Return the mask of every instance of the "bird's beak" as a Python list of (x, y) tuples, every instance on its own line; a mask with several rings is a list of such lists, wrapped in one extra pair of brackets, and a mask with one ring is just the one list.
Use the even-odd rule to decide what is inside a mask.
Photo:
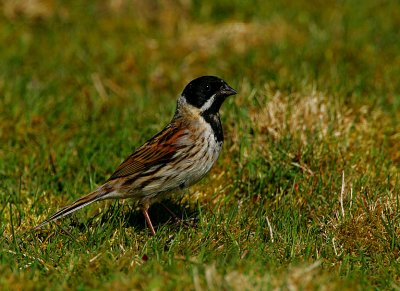
[(220, 93), (225, 96), (228, 96), (237, 94), (237, 91), (233, 89), (233, 88), (226, 84), (225, 83), (222, 87), (221, 85)]

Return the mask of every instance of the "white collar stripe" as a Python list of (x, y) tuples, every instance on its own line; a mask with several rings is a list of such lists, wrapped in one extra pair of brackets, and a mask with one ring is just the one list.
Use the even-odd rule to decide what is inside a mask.
[(203, 112), (204, 112), (210, 108), (214, 102), (216, 95), (216, 94), (212, 95), (207, 101), (207, 103), (206, 101), (200, 109), (202, 113)]

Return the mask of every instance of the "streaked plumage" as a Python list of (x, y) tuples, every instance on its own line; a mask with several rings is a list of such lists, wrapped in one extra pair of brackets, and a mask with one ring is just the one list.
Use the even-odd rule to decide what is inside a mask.
[(221, 79), (213, 76), (204, 76), (191, 81), (185, 88), (182, 94), (178, 99), (176, 111), (172, 120), (162, 131), (154, 136), (140, 147), (121, 164), (106, 182), (95, 190), (55, 213), (42, 223), (34, 228), (37, 229), (52, 221), (56, 220), (77, 210), (95, 201), (117, 198), (132, 198), (138, 200), (151, 232), (156, 234), (147, 211), (150, 205), (156, 201), (163, 199), (165, 195), (175, 190), (185, 188), (197, 182), (207, 174), (218, 157), (223, 143), (223, 134), (219, 114), (220, 107), (227, 96), (233, 95), (237, 93)]

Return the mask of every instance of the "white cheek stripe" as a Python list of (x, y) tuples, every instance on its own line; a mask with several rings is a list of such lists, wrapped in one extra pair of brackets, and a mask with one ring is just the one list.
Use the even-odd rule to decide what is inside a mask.
[(207, 110), (211, 107), (214, 102), (216, 95), (217, 94), (212, 95), (207, 101), (207, 103), (206, 101), (200, 109), (202, 113), (203, 112)]

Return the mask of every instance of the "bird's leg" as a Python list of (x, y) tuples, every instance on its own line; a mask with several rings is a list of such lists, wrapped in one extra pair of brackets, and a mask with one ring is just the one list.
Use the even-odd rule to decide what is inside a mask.
[(164, 207), (167, 212), (173, 217), (176, 222), (180, 222), (181, 223), (187, 227), (191, 226), (190, 225), (177, 216), (174, 212), (167, 207), (164, 203), (160, 202), (160, 205)]
[(156, 233), (152, 224), (150, 217), (148, 213), (148, 207), (143, 207), (142, 210), (142, 212), (146, 220), (148, 227), (149, 227), (152, 234), (154, 237), (156, 234)]
[(160, 202), (160, 205), (173, 217), (175, 221), (180, 222), (181, 220), (174, 212), (167, 207), (164, 203)]

